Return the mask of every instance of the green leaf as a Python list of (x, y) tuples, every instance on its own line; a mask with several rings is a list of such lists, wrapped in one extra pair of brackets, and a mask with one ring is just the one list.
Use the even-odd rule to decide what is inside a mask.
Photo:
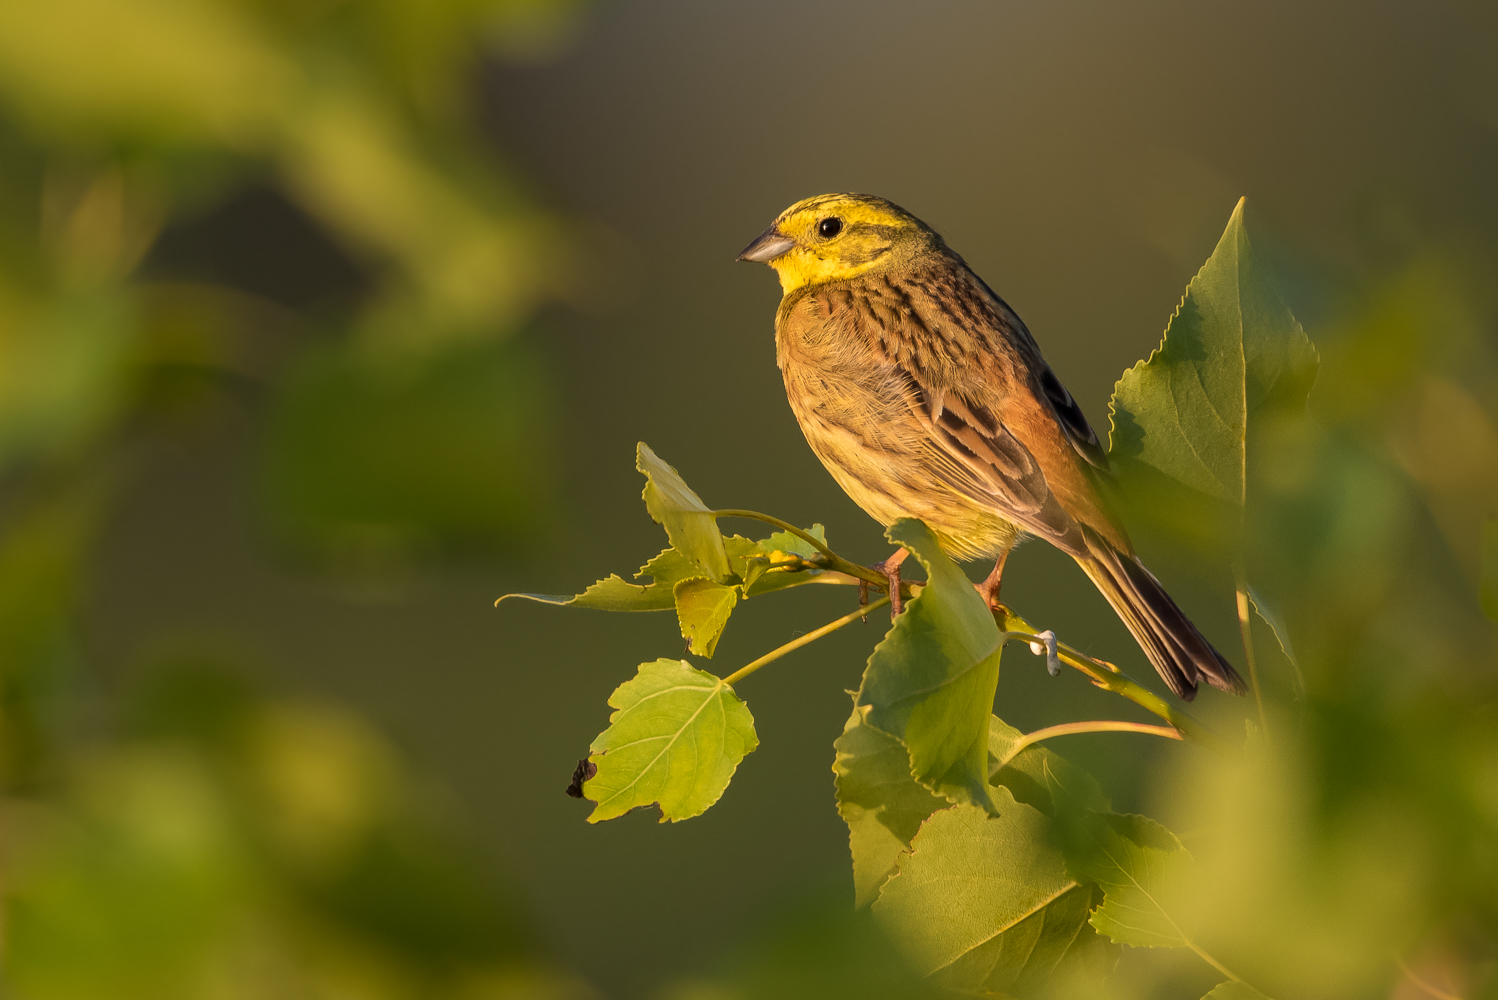
[(1263, 994), (1242, 982), (1228, 981), (1217, 986), (1201, 1000), (1270, 1000)]
[[(807, 563), (822, 558), (816, 547), (788, 531), (780, 531), (762, 540), (751, 542), (738, 536), (725, 539), (732, 567), (742, 580), (746, 598), (806, 583), (818, 582), (824, 571)], [(819, 524), (815, 524), (806, 532), (825, 544), (825, 528)]]
[(1276, 605), (1266, 599), (1260, 589), (1249, 585), (1247, 592), (1255, 611), (1273, 633), (1283, 653), (1293, 668), (1296, 692), (1302, 696), (1305, 692), (1304, 677), (1292, 645), (1288, 629)]
[(1091, 925), (1116, 943), (1140, 947), (1187, 947), (1192, 942), (1178, 920), (1181, 914), (1173, 896), (1192, 860), (1177, 838), (1163, 826), (1143, 816), (1093, 813), (1080, 822), (1063, 824), (1068, 873), (1077, 881), (1097, 883), (1105, 892), (1104, 902), (1092, 914)]
[(895, 867), (897, 860), (928, 816), (949, 804), (915, 781), (911, 774), (909, 753), (899, 739), (863, 723), (861, 711), (854, 710), (841, 736), (835, 742), (836, 757), (833, 766), (839, 813), (848, 826), (857, 907), (869, 905)]
[(682, 634), (689, 642), (689, 651), (711, 659), (719, 638), (738, 599), (738, 590), (734, 587), (721, 585), (701, 577), (679, 581), (674, 588), (675, 605)]
[(935, 977), (937, 981), (958, 991), (1007, 996), (1028, 996), (1043, 990), (1057, 973), (1065, 971), (1078, 978), (1087, 971), (1098, 981), (1112, 971), (1122, 950), (1102, 937), (1088, 924), (1088, 912), (1101, 898), (1101, 891), (1089, 886), (1077, 886), (1008, 929), (963, 955)]
[(897, 874), (887, 881), (874, 905), (875, 914), (909, 951), (918, 971), (928, 974), (947, 969), (943, 982), (970, 989), (994, 980), (1003, 989), (1028, 972), (1031, 959), (1050, 968), (1068, 952), (1085, 925), (1090, 891), (1068, 876), (1064, 857), (1054, 841), (1048, 819), (1036, 809), (1016, 802), (1003, 788), (996, 789), (997, 817), (976, 806), (957, 805), (937, 812), (921, 826), (907, 853), (900, 856)]
[(740, 761), (758, 745), (750, 711), (722, 679), (677, 660), (663, 659), (640, 665), (636, 677), (615, 689), (607, 704), (618, 710), (611, 715), (609, 728), (592, 742), (590, 759), (598, 767), (597, 773), (583, 785), (584, 796), (598, 804), (587, 820), (594, 823), (620, 816), (638, 806), (658, 804), (662, 822), (683, 820), (701, 814), (720, 798)]
[(1249, 435), (1259, 420), (1273, 411), (1302, 411), (1318, 366), (1317, 352), (1275, 289), (1253, 250), (1244, 225), (1244, 200), (1240, 200), (1215, 251), (1191, 283), (1156, 352), (1121, 376), (1110, 404), (1112, 423), (1110, 453), (1126, 470), (1130, 462), (1140, 463), (1196, 491), (1241, 509), (1246, 500)]
[(706, 576), (719, 583), (733, 582), (723, 539), (711, 511), (680, 477), (676, 470), (658, 457), (643, 441), (637, 444), (637, 469), (648, 478), (642, 495), (651, 517), (664, 527), (673, 546), (684, 556), (698, 565)]
[(680, 580), (700, 575), (700, 570), (673, 548), (662, 551), (635, 574), (636, 579), (646, 576), (653, 577), (650, 585), (629, 583), (615, 574), (598, 581), (578, 595), (554, 595), (530, 593), (516, 593), (504, 595), (496, 603), (511, 598), (521, 598), (555, 605), (625, 612), (670, 610), (676, 607), (673, 589)]
[[(1091, 775), (1037, 742), (1024, 748), (991, 776), (991, 783), (1005, 785), (1017, 801), (1033, 806), (1048, 816), (1055, 816), (1058, 808), (1107, 812), (1109, 805), (1096, 781)], [(1023, 734), (994, 715), (990, 720), (988, 750), (994, 764), (1007, 758), (1013, 745)]]
[(905, 546), (927, 571), (927, 584), (908, 605), (870, 657), (855, 702), (869, 724), (902, 740), (909, 752), (912, 772), (920, 783), (954, 801), (990, 806), (987, 762), (989, 723), (999, 671), (1001, 644), (998, 629), (987, 606), (957, 565), (942, 551), (930, 529), (916, 519), (900, 519), (885, 532), (890, 542)]
[[(808, 583), (832, 581), (843, 582), (847, 579), (840, 574), (824, 577), (824, 570), (808, 564), (807, 560), (821, 557), (815, 548), (790, 532), (779, 532), (766, 539), (755, 541), (737, 535), (724, 538), (731, 569), (742, 581), (741, 594), (746, 598)], [(818, 523), (807, 532), (825, 543), (825, 529)]]
[(1485, 616), (1493, 621), (1498, 622), (1498, 517), (1489, 517), (1483, 524), (1481, 543), (1480, 564), (1480, 605)]

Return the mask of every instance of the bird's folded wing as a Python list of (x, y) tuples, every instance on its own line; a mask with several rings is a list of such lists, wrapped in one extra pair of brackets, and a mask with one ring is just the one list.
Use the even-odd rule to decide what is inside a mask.
[(903, 364), (900, 369), (910, 389), (911, 419), (919, 422), (929, 443), (929, 467), (946, 485), (1029, 531), (1070, 552), (1084, 545), (1076, 524), (1053, 493), (1041, 466), (1027, 446), (991, 409), (951, 390), (941, 391), (925, 382), (917, 368)]

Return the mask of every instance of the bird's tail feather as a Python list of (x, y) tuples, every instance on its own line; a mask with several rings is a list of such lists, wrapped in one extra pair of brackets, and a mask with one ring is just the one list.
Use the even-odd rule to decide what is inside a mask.
[(1118, 552), (1098, 535), (1084, 529), (1088, 552), (1074, 557), (1112, 606), (1172, 691), (1184, 700), (1193, 700), (1200, 679), (1229, 693), (1244, 694), (1247, 686), (1229, 663), (1208, 642), (1173, 601), (1156, 578), (1134, 556)]

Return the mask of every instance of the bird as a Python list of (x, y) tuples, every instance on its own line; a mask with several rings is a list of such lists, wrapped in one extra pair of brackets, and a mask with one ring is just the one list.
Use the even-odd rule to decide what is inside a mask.
[[(1139, 558), (1101, 488), (1112, 475), (1110, 459), (1077, 403), (1055, 375), (1023, 321), (930, 226), (883, 197), (836, 192), (792, 204), (739, 254), (739, 261), (766, 263), (777, 272), (783, 295), (775, 317), (776, 355), (792, 410), (810, 447), (850, 498), (885, 527), (902, 518), (918, 518), (932, 530), (945, 552), (956, 560), (994, 559), (994, 570), (977, 589), (996, 610), (1005, 561), (1017, 541), (1034, 535), (1069, 554), (1102, 593), (1171, 690), (1183, 700), (1193, 700), (1200, 682), (1240, 696), (1247, 690), (1239, 674), (1196, 628)], [(903, 548), (874, 568), (888, 576), (896, 615)]]

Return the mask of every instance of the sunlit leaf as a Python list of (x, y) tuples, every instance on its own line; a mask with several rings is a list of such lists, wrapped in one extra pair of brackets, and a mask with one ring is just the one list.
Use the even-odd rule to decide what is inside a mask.
[(683, 820), (701, 814), (721, 797), (740, 761), (758, 745), (750, 711), (722, 679), (677, 660), (662, 659), (640, 665), (637, 676), (615, 690), (607, 703), (616, 710), (610, 717), (610, 727), (592, 743), (590, 760), (598, 766), (597, 774), (583, 785), (584, 796), (597, 804), (588, 822), (598, 822), (617, 817), (640, 805), (659, 805), (662, 822)]
[(682, 634), (689, 642), (690, 652), (711, 658), (719, 638), (738, 599), (738, 590), (734, 587), (721, 585), (702, 577), (679, 581), (674, 588), (675, 605)]
[(909, 750), (913, 774), (921, 783), (954, 801), (989, 805), (988, 762), (989, 719), (998, 678), (1001, 647), (999, 633), (988, 607), (962, 572), (942, 550), (930, 530), (920, 521), (902, 518), (886, 531), (887, 539), (906, 547), (927, 572), (928, 583), (909, 604), (871, 655), (855, 703), (865, 714), (865, 722), (900, 739)]
[[(951, 970), (961, 986), (976, 987), (997, 974), (1006, 986), (1025, 972), (1030, 955), (1051, 965), (1063, 957), (1086, 923), (1088, 890), (1068, 876), (1064, 859), (1051, 834), (1049, 820), (1037, 810), (1016, 802), (1004, 788), (994, 790), (998, 816), (976, 806), (957, 805), (934, 813), (912, 840), (910, 852), (900, 856), (898, 871), (882, 888), (873, 911), (907, 948), (921, 973)], [(1035, 923), (1026, 922), (1054, 905), (1057, 911)], [(1012, 944), (1002, 938), (1016, 933)]]
[(1240, 200), (1215, 251), (1190, 284), (1158, 350), (1122, 375), (1110, 404), (1112, 423), (1110, 454), (1116, 459), (1142, 464), (1200, 493), (1241, 508), (1245, 504), (1249, 438), (1254, 424), (1272, 410), (1303, 408), (1318, 366), (1317, 352), (1277, 292), (1252, 248), (1243, 221), (1244, 202)]
[(1064, 825), (1068, 872), (1077, 881), (1097, 883), (1105, 892), (1104, 902), (1091, 916), (1091, 925), (1116, 943), (1140, 947), (1184, 947), (1190, 943), (1186, 930), (1177, 922), (1182, 914), (1174, 895), (1185, 868), (1193, 861), (1177, 838), (1162, 825), (1139, 815), (1093, 814), (1081, 822)]
[(578, 595), (555, 595), (531, 593), (515, 593), (502, 596), (499, 601), (511, 598), (522, 598), (547, 604), (614, 611), (661, 611), (675, 608), (674, 586), (680, 581), (700, 574), (699, 570), (674, 549), (666, 549), (652, 559), (635, 574), (635, 578), (651, 577), (651, 584), (631, 583), (614, 574), (595, 583)]
[(916, 782), (911, 774), (909, 753), (898, 739), (863, 723), (861, 712), (855, 710), (834, 746), (837, 754), (833, 765), (839, 812), (848, 826), (857, 907), (872, 903), (885, 879), (894, 871), (898, 855), (905, 850), (925, 819), (949, 803)]
[(1490, 517), (1483, 523), (1480, 560), (1481, 571), (1480, 594), (1480, 602), (1483, 612), (1490, 620), (1498, 622), (1498, 517)]
[(1270, 1000), (1264, 994), (1241, 982), (1230, 981), (1220, 984), (1202, 998), (1202, 1000)]
[(676, 471), (657, 456), (643, 441), (637, 445), (637, 469), (647, 477), (647, 484), (642, 494), (651, 517), (663, 526), (674, 548), (701, 567), (705, 575), (717, 582), (729, 582), (731, 574), (724, 542), (711, 511), (682, 479)]
[[(850, 582), (839, 573), (827, 574), (823, 570), (809, 566), (806, 561), (821, 557), (814, 545), (789, 532), (781, 531), (759, 541), (751, 541), (740, 536), (726, 537), (725, 541), (732, 569), (742, 579), (745, 598), (807, 583), (830, 581)], [(825, 530), (821, 524), (815, 524), (806, 532), (825, 544)]]

